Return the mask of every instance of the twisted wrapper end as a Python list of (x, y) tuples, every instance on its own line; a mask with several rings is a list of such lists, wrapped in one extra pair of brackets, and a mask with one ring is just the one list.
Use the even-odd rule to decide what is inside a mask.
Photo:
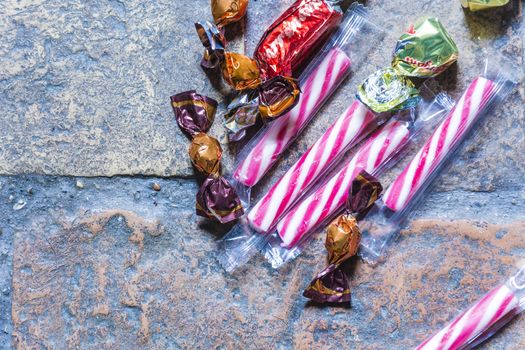
[(236, 220), (244, 214), (244, 210), (239, 197), (234, 188), (223, 176), (212, 176), (207, 177), (202, 184), (196, 196), (196, 214), (203, 217), (217, 221), (224, 224)]
[(341, 268), (342, 264), (357, 254), (361, 239), (361, 233), (357, 223), (357, 217), (364, 217), (370, 209), (379, 196), (382, 190), (381, 184), (372, 176), (363, 170), (354, 180), (350, 189), (349, 197), (347, 201), (347, 213), (340, 215), (328, 226), (325, 246), (328, 252), (328, 260), (329, 266), (317, 275), (303, 293), (304, 296), (318, 303), (339, 303), (350, 302), (351, 296), (348, 278), (344, 270)]
[(224, 59), (226, 42), (225, 38), (221, 30), (215, 25), (207, 21), (196, 22), (195, 25), (199, 38), (205, 49), (204, 55), (201, 61), (201, 66), (206, 69), (213, 69), (219, 66)]

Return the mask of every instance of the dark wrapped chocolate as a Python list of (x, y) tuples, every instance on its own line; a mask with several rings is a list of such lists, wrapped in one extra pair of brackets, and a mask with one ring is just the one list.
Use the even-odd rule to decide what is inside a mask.
[(193, 138), (189, 148), (189, 155), (193, 164), (198, 171), (206, 175), (215, 175), (219, 174), (220, 168), (220, 163), (222, 156), (222, 149), (218, 141), (214, 138), (204, 133), (198, 133)]
[(205, 53), (201, 62), (202, 67), (209, 69), (218, 67), (224, 59), (226, 41), (222, 32), (213, 24), (207, 21), (194, 23), (199, 37), (205, 49)]
[(262, 117), (268, 119), (272, 119), (281, 116), (293, 108), (298, 102), (298, 98), (301, 91), (296, 80), (288, 77), (277, 76), (266, 81), (259, 88), (259, 110)]
[(231, 23), (239, 21), (246, 13), (248, 4), (248, 0), (212, 0), (211, 3), (212, 14), (215, 22), (219, 27), (223, 27)]
[(244, 55), (230, 52), (226, 52), (222, 64), (222, 72), (224, 81), (228, 83), (233, 88), (237, 90), (255, 89), (262, 83), (259, 70), (256, 61)]
[(297, 0), (265, 31), (255, 50), (254, 57), (257, 61), (261, 70), (262, 78), (267, 79), (277, 76), (293, 76), (293, 72), (312, 54), (312, 50), (322, 42), (340, 22), (343, 14), (335, 4), (339, 1), (319, 0)]
[(383, 191), (383, 187), (377, 179), (365, 171), (363, 169), (355, 178), (352, 183), (346, 205), (347, 209), (357, 217), (358, 219), (365, 216)]
[(176, 119), (178, 124), (181, 129), (192, 137), (198, 133), (207, 132), (212, 124), (217, 106), (217, 102), (211, 98), (198, 94), (194, 89), (171, 96), (171, 102)]
[(344, 271), (332, 264), (316, 276), (316, 277), (306, 289), (303, 293), (304, 296), (318, 303), (350, 303), (351, 297), (348, 278)]
[(340, 268), (341, 264), (357, 253), (360, 241), (361, 235), (354, 217), (348, 213), (340, 216), (329, 225), (326, 239), (325, 246), (328, 251), (328, 260), (329, 266), (316, 276), (303, 293), (304, 296), (316, 302), (320, 303), (331, 302), (335, 303), (350, 302), (350, 292), (348, 280), (344, 271)]
[(221, 176), (217, 177), (211, 176), (206, 178), (199, 190), (196, 197), (196, 211), (197, 215), (201, 216), (224, 223), (230, 222), (240, 217), (244, 214), (244, 211), (239, 198), (234, 188), (224, 177)]
[(234, 220), (243, 215), (244, 211), (239, 198), (235, 190), (227, 180), (220, 175), (220, 163), (222, 156), (222, 149), (219, 142), (205, 133), (213, 123), (217, 102), (192, 90), (172, 96), (171, 100), (176, 119), (181, 129), (193, 138), (189, 148), (189, 155), (193, 164), (198, 171), (208, 176), (202, 184), (197, 194), (196, 203), (196, 211), (198, 215), (224, 223)]
[(224, 124), (228, 131), (228, 137), (229, 141), (234, 142), (241, 140), (245, 135), (247, 129), (256, 123), (259, 113), (259, 97), (257, 91), (249, 91), (238, 96), (229, 104), (228, 109), (224, 116), (225, 120)]

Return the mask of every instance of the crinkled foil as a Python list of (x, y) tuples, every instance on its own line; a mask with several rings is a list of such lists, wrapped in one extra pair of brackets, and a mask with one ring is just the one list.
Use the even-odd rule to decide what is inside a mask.
[(372, 206), (379, 196), (382, 190), (381, 184), (372, 176), (365, 171), (361, 171), (353, 181), (347, 202), (347, 210), (354, 210), (352, 213), (348, 212), (339, 216), (328, 226), (325, 246), (328, 252), (328, 267), (316, 276), (302, 294), (306, 297), (318, 303), (324, 303), (328, 302), (335, 303), (349, 302), (351, 297), (348, 280), (345, 272), (341, 269), (341, 265), (352, 257), (357, 254), (361, 239), (361, 233), (357, 224), (356, 217), (363, 217)]
[(211, 98), (198, 94), (194, 89), (171, 96), (171, 102), (176, 119), (179, 126), (182, 130), (191, 136), (194, 136), (195, 134), (208, 131), (213, 122), (217, 106), (217, 102)]
[(211, 3), (212, 14), (214, 18), (214, 20), (218, 27), (223, 27), (231, 23), (239, 21), (246, 13), (248, 5), (248, 0), (212, 0)]
[(260, 73), (256, 61), (244, 55), (230, 52), (226, 52), (222, 64), (223, 79), (233, 88), (237, 90), (256, 89), (261, 83)]
[(220, 163), (222, 156), (222, 149), (218, 141), (214, 138), (204, 133), (199, 133), (194, 136), (190, 145), (188, 153), (193, 164), (198, 171), (206, 175), (218, 175), (220, 170)]
[(252, 91), (243, 93), (238, 96), (229, 104), (228, 109), (224, 116), (225, 120), (224, 124), (228, 131), (228, 137), (229, 141), (234, 142), (241, 140), (245, 135), (247, 129), (256, 123), (259, 113), (259, 97), (257, 91)]
[(226, 41), (222, 32), (213, 24), (207, 21), (196, 22), (195, 25), (199, 38), (205, 49), (204, 55), (201, 61), (201, 66), (208, 69), (214, 68), (218, 67), (224, 58)]
[(341, 264), (356, 254), (360, 244), (361, 234), (357, 226), (357, 222), (353, 216), (349, 214), (345, 214), (340, 216), (329, 225), (325, 246), (328, 251), (328, 256), (329, 266), (316, 276), (303, 293), (304, 296), (316, 302), (321, 303), (329, 302), (338, 303), (350, 301), (350, 292), (348, 280), (344, 271), (340, 268)]
[(377, 71), (368, 77), (358, 88), (357, 98), (364, 104), (377, 113), (402, 110), (413, 107), (419, 102), (420, 98), (418, 91), (410, 80), (404, 76), (398, 75), (393, 68), (386, 68)]
[(351, 301), (351, 296), (347, 274), (335, 265), (329, 265), (326, 269), (319, 273), (303, 293), (304, 296), (318, 303), (347, 303)]
[(199, 190), (196, 197), (196, 211), (197, 215), (201, 216), (224, 223), (230, 222), (240, 217), (244, 214), (244, 211), (239, 198), (234, 188), (224, 177), (221, 176), (217, 177), (211, 176), (206, 178)]
[(295, 69), (303, 63), (305, 59), (311, 56), (312, 52), (332, 31), (341, 22), (342, 14), (338, 8), (331, 3), (334, 1), (316, 0), (297, 0), (265, 31), (255, 50), (254, 57), (259, 64), (262, 76), (267, 79), (277, 76), (292, 76)]
[(284, 114), (293, 108), (298, 102), (300, 93), (300, 89), (296, 80), (292, 78), (288, 77), (277, 76), (266, 81), (259, 88), (259, 100), (260, 104), (259, 108), (261, 116), (266, 119), (274, 119)]
[(365, 216), (379, 197), (383, 190), (382, 186), (378, 180), (367, 172), (363, 170), (354, 178), (346, 204), (347, 209), (359, 219)]
[(509, 0), (461, 0), (461, 3), (464, 8), (467, 8), (472, 11), (476, 11), (489, 9), (503, 6), (509, 3)]
[(422, 18), (409, 28), (409, 30), (401, 36), (396, 45), (393, 59), (392, 66), (398, 74), (413, 77), (434, 77), (441, 73), (457, 60), (458, 56), (458, 49), (455, 43), (442, 24), (437, 18)]
[(328, 257), (329, 263), (339, 265), (357, 253), (361, 238), (361, 234), (357, 225), (357, 220), (350, 214), (345, 214), (340, 216), (329, 225), (326, 238), (325, 245), (328, 252)]

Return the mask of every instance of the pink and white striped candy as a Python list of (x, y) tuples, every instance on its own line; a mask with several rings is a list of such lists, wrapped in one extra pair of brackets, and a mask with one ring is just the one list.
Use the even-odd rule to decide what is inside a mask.
[(505, 316), (519, 305), (519, 300), (511, 290), (505, 285), (496, 288), (490, 292), (478, 302), (435, 335), (428, 339), (418, 346), (416, 350), (454, 350), (459, 349), (468, 344), (478, 336)]
[(375, 120), (375, 115), (356, 99), (336, 121), (301, 157), (271, 188), (252, 209), (247, 217), (251, 227), (260, 232), (267, 233), (276, 223), (281, 216), (295, 201), (300, 195), (304, 193), (323, 171), (347, 150), (356, 144), (371, 131)]
[(490, 99), (495, 90), (495, 84), (491, 81), (478, 76), (470, 85), (464, 94), (419, 152), (384, 193), (383, 200), (386, 206), (394, 211), (399, 211), (405, 208), (421, 187), (451, 150), (463, 137), (477, 118)]
[(348, 164), (334, 175), (331, 179), (284, 216), (282, 220), (277, 224), (277, 231), (283, 242), (283, 247), (292, 247), (305, 235), (343, 207), (347, 198), (352, 181), (362, 169), (373, 175), (381, 166), (404, 146), (408, 141), (410, 132), (406, 124), (395, 120), (391, 120), (379, 130), (373, 134), (354, 156)]
[(300, 132), (323, 103), (334, 91), (338, 84), (344, 79), (350, 68), (350, 59), (343, 51), (336, 47), (330, 51), (317, 67), (308, 77), (301, 86), (302, 92), (298, 104), (290, 111), (272, 123), (257, 143), (242, 162), (238, 166), (234, 172), (233, 177), (242, 184), (250, 187), (256, 185), (264, 175), (290, 143)]

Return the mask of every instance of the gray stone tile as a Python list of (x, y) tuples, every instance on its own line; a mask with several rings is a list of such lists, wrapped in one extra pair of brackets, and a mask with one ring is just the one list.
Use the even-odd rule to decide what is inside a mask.
[[(315, 272), (322, 268), (325, 260), (322, 236), (318, 237), (302, 256), (279, 271), (272, 270), (261, 258), (257, 258), (241, 271), (233, 275), (225, 274), (216, 261), (215, 239), (227, 231), (195, 216), (191, 197), (196, 188), (190, 180), (111, 178), (94, 178), (12, 177), (1, 179), (4, 185), (0, 195), (1, 213), (12, 219), (1, 224), (3, 232), (12, 231), (15, 240), (12, 303), (13, 344), (21, 348), (120, 348), (124, 349), (205, 347), (216, 346), (227, 348), (287, 348), (340, 347), (360, 349), (406, 349), (414, 346), (511, 272), (525, 249), (525, 239), (521, 232), (524, 220), (513, 217), (497, 222), (485, 222), (482, 215), (444, 217), (431, 205), (424, 206), (417, 217), (410, 223), (392, 248), (385, 263), (373, 268), (357, 261), (348, 267), (352, 272), (353, 308), (319, 307), (310, 304), (300, 295)], [(486, 349), (522, 349), (525, 343), (521, 330), (524, 319), (520, 317), (486, 345)], [(461, 204), (473, 210), (477, 208), (476, 199)], [(17, 211), (12, 208), (21, 198), (27, 204)], [(151, 189), (152, 182), (160, 183), (161, 190), (157, 192)], [(27, 192), (28, 185), (32, 187), (31, 196)]]
[[(0, 31), (3, 39), (0, 49), (0, 117), (3, 122), (0, 168), (2, 174), (33, 173), (88, 176), (124, 175), (193, 176), (193, 171), (186, 155), (188, 142), (174, 122), (169, 102), (169, 95), (188, 89), (196, 89), (219, 100), (221, 107), (211, 134), (224, 141), (225, 133), (220, 118), (232, 92), (216, 79), (210, 80), (198, 65), (203, 50), (193, 28), (193, 21), (210, 18), (208, 1), (200, 0), (190, 6), (184, 1), (159, 2), (120, 1), (81, 3), (64, 3), (48, 0), (38, 3), (8, 1), (3, 5)], [(460, 58), (457, 64), (440, 79), (444, 88), (457, 97), (471, 79), (480, 73), (484, 48), (491, 48), (503, 53), (516, 63), (521, 64), (523, 57), (520, 3), (490, 12), (473, 14), (463, 11), (459, 5), (433, 1), (409, 5), (403, 1), (368, 1), (374, 21), (388, 32), (385, 40), (370, 57), (371, 61), (346, 82), (284, 157), (283, 165), (299, 156), (346, 106), (358, 83), (374, 69), (388, 64), (395, 40), (411, 21), (422, 15), (439, 16), (460, 47)], [(510, 172), (523, 177), (523, 162), (516, 158), (523, 146), (523, 92), (522, 87), (481, 132), (477, 139), (486, 141), (480, 150), (469, 154), (470, 168), (477, 169), (481, 163), (487, 163), (492, 175), (485, 176), (484, 183), (469, 185), (487, 188)], [(251, 1), (247, 23), (246, 52), (251, 53), (263, 30), (292, 0), (281, 1)], [(232, 170), (232, 150), (227, 145), (223, 169), (227, 172)], [(233, 30), (233, 50), (243, 51), (244, 42)], [(487, 159), (486, 150), (491, 152), (500, 148), (497, 159)], [(456, 185), (461, 175), (451, 177)], [(522, 81), (522, 69), (517, 78)], [(510, 171), (513, 166), (519, 171)]]

